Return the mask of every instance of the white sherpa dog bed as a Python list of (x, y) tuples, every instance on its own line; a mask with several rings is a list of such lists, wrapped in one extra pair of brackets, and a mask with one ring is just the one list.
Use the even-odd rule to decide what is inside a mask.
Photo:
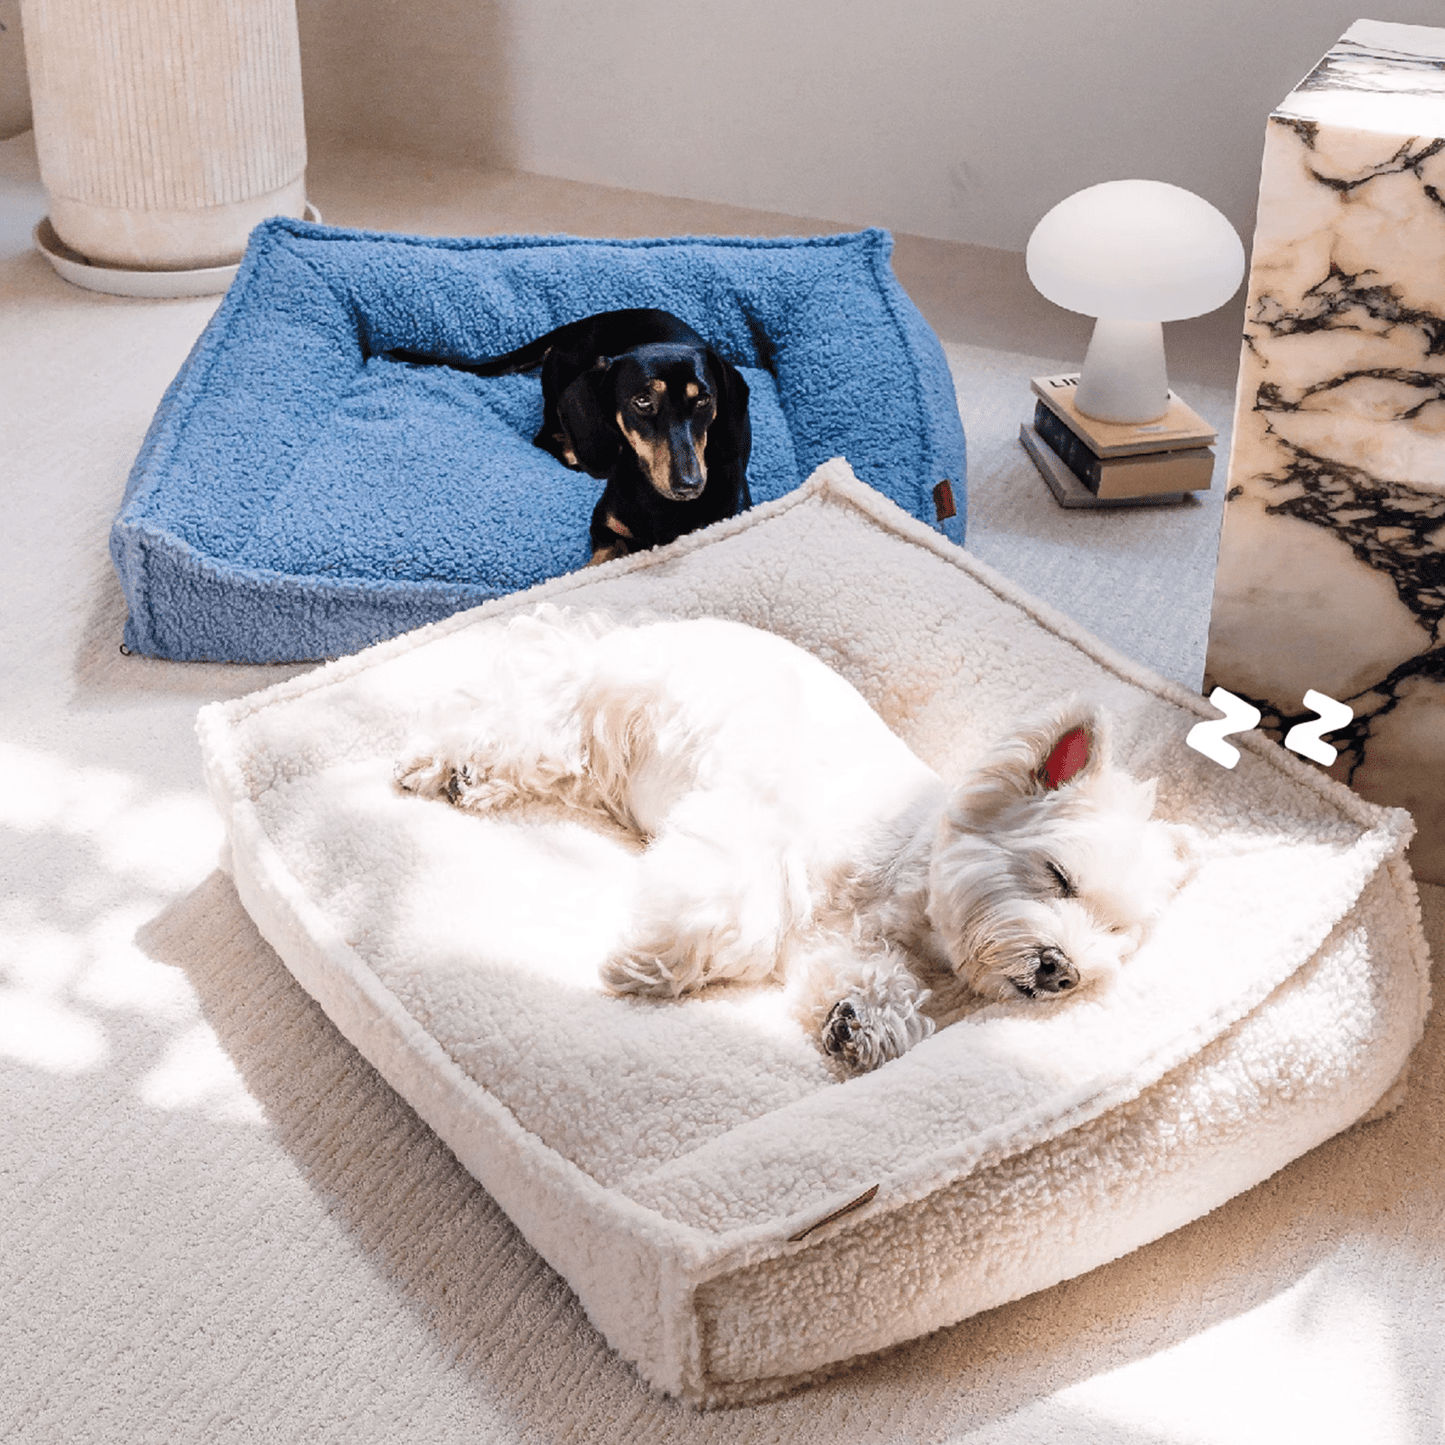
[[(1185, 747), (1184, 737), (1208, 707), (1107, 650), (829, 463), (801, 490), (707, 532), (449, 619), (235, 703), (205, 708), (199, 725), (211, 786), (229, 827), (236, 887), (260, 929), (344, 1033), (423, 1116), (576, 1291), (597, 1329), (657, 1388), (703, 1405), (757, 1398), (818, 1378), (841, 1364), (1088, 1270), (1203, 1214), (1376, 1108), (1398, 1080), (1428, 1008), (1427, 961), (1412, 881), (1401, 857), (1409, 816), (1371, 806), (1272, 744), (1250, 737), (1232, 773)], [(840, 670), (924, 759), (948, 777), (1019, 719), (1076, 690), (1096, 695), (1115, 717), (1115, 756), (1137, 776), (1159, 775), (1160, 813), (1196, 829), (1201, 868), (1106, 995), (980, 1007), (874, 1073), (841, 1082), (768, 990), (658, 1003), (605, 996), (595, 972), (621, 922), (636, 853), (609, 833), (545, 812), (482, 818), (397, 793), (390, 770), (432, 698), (451, 690), (494, 619), (544, 599), (584, 609), (732, 617), (786, 635)]]

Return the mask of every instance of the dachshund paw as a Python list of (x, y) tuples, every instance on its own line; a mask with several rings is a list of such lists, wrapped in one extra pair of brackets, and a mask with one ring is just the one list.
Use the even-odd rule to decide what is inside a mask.
[(619, 541), (609, 543), (595, 549), (586, 566), (598, 565), (629, 554), (630, 550), (624, 542)]

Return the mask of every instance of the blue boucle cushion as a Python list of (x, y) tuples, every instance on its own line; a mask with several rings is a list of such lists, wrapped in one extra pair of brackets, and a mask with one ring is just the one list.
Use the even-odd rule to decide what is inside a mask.
[[(965, 441), (943, 349), (890, 271), (891, 238), (882, 231), (793, 239), (586, 240), (567, 237), (452, 239), (380, 235), (275, 219), (256, 228), (236, 281), (163, 399), (133, 469), (110, 542), (129, 607), (125, 644), (140, 654), (183, 660), (290, 661), (338, 655), (583, 566), (589, 560), (588, 521), (603, 484), (531, 446), (542, 415), (537, 376), (491, 377), (394, 362), (381, 353), (398, 348), (479, 358), (503, 353), (565, 322), (604, 310), (647, 305), (677, 313), (742, 369), (750, 387), (753, 451), (747, 474), (755, 503), (789, 492), (830, 456), (845, 455), (858, 477), (961, 543)], [(939, 520), (932, 490), (950, 479), (959, 515)]]

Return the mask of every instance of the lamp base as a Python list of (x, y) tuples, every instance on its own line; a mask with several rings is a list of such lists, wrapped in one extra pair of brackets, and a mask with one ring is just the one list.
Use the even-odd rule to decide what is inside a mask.
[(1169, 409), (1170, 400), (1161, 322), (1153, 321), (1122, 321), (1101, 317), (1096, 321), (1082, 371), (1075, 401), (1080, 412), (1097, 420), (1118, 424), (1151, 422), (1163, 416)]

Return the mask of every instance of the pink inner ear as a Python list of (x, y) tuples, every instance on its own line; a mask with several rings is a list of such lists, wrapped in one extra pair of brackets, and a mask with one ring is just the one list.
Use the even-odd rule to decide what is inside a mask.
[(1080, 772), (1088, 762), (1090, 754), (1090, 742), (1086, 729), (1081, 726), (1067, 732), (1053, 748), (1039, 772), (1040, 779), (1048, 789), (1053, 790), (1068, 782)]

